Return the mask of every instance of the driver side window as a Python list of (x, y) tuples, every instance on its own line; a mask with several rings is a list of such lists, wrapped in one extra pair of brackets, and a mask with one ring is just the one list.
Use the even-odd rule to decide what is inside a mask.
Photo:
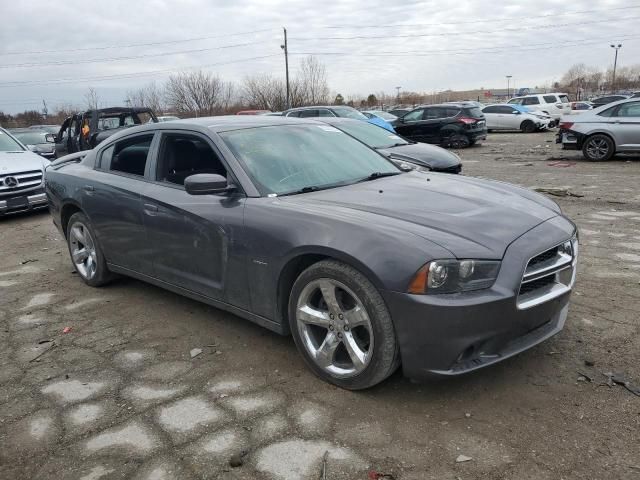
[(191, 175), (204, 173), (221, 175), (227, 178), (227, 171), (220, 159), (209, 144), (203, 139), (195, 135), (176, 133), (163, 134), (158, 160), (158, 167), (156, 179), (161, 182), (165, 182), (177, 185), (183, 185), (186, 178)]

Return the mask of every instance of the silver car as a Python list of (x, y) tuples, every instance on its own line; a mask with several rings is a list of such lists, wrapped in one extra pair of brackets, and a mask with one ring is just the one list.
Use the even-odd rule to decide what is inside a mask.
[(576, 116), (566, 116), (562, 118), (556, 142), (562, 144), (563, 149), (574, 150), (582, 149), (585, 159), (593, 161), (603, 161), (611, 159), (616, 153), (627, 153), (640, 152), (640, 99), (634, 98), (619, 101), (599, 107)]

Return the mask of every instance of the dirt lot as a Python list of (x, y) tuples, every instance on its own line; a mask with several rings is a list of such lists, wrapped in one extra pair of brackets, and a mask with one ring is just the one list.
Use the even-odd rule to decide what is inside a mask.
[[(553, 142), (553, 132), (534, 134), (491, 134), (486, 144), (462, 152), (465, 173), (530, 186), (564, 187), (580, 197), (554, 197), (581, 229), (581, 256), (578, 281), (565, 330), (553, 339), (509, 361), (462, 378), (417, 385), (397, 374), (373, 390), (355, 393), (343, 391), (319, 381), (305, 369), (290, 338), (282, 338), (237, 317), (134, 280), (122, 279), (103, 289), (89, 289), (73, 274), (64, 243), (45, 212), (0, 220), (0, 479), (103, 479), (126, 478), (163, 479), (208, 478), (239, 479), (318, 479), (326, 451), (326, 479), (367, 479), (369, 470), (392, 474), (397, 479), (640, 479), (640, 398), (619, 386), (603, 386), (605, 372), (620, 372), (640, 386), (640, 157), (599, 164), (586, 163), (577, 153), (565, 154)], [(203, 352), (191, 359), (190, 350), (200, 348)], [(472, 460), (455, 462), (461, 454)]]

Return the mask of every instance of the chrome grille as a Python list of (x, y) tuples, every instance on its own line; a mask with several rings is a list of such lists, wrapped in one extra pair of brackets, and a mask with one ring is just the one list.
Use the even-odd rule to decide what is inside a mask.
[(29, 190), (39, 186), (42, 182), (43, 174), (41, 170), (33, 170), (24, 172), (0, 175), (0, 196)]
[(577, 260), (578, 241), (575, 237), (538, 254), (528, 261), (521, 283), (517, 303), (519, 309), (526, 309), (544, 303), (565, 293), (571, 289), (575, 280), (575, 268)]

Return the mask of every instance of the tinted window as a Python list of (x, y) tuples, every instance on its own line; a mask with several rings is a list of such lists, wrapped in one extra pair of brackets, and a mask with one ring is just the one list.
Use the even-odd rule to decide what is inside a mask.
[(403, 116), (403, 120), (408, 121), (414, 121), (421, 120), (423, 116), (424, 110), (425, 109), (418, 109), (410, 112)]
[(336, 117), (327, 109), (318, 109), (319, 117)]
[(115, 144), (110, 164), (110, 170), (138, 176), (144, 176), (147, 159), (153, 135), (142, 135), (120, 141)]
[(536, 105), (540, 104), (539, 99), (536, 97), (526, 97), (522, 99), (522, 105)]
[(558, 101), (555, 95), (546, 95), (542, 97), (546, 103), (555, 103)]
[(115, 146), (113, 145), (102, 151), (100, 158), (99, 165), (99, 167), (105, 169), (109, 168), (109, 163), (113, 155), (113, 153)]
[(358, 111), (353, 108), (347, 107), (334, 107), (333, 112), (339, 117), (349, 118), (361, 120), (368, 118)]
[(425, 120), (445, 118), (447, 115), (447, 109), (442, 107), (429, 107), (425, 108), (423, 117)]
[(218, 156), (207, 142), (200, 137), (182, 134), (165, 134), (161, 144), (158, 162), (157, 180), (180, 185), (184, 185), (184, 181), (188, 176), (196, 174), (218, 174), (226, 177), (227, 173), (225, 168)]
[(486, 107), (481, 111), (485, 114), (499, 113), (502, 107), (498, 106), (489, 106), (487, 107)]
[(445, 111), (446, 118), (447, 117), (453, 117), (457, 116), (460, 112), (460, 109), (458, 108), (447, 107)]
[(511, 114), (515, 111), (517, 111), (512, 107), (508, 106), (504, 105), (506, 106), (496, 106), (497, 112), (497, 113), (504, 114)]
[(484, 117), (482, 112), (480, 108), (476, 107), (471, 107), (473, 108), (469, 108), (465, 109), (465, 114), (473, 118), (482, 118)]
[(599, 113), (598, 114), (599, 116), (606, 117), (611, 117), (616, 109), (618, 108), (616, 107), (610, 107)]
[(308, 118), (316, 117), (320, 116), (318, 110), (312, 109), (307, 109), (309, 110), (305, 110), (301, 111), (299, 117), (302, 118)]
[(570, 103), (570, 101), (567, 95), (559, 95), (559, 96), (561, 103)]
[(524, 99), (522, 98), (516, 98), (508, 101), (509, 104), (513, 104), (522, 105)]
[(630, 103), (626, 103), (618, 107), (617, 117), (640, 117), (640, 102), (632, 102)]
[(290, 117), (299, 117), (300, 115), (300, 111), (292, 111), (294, 112), (290, 112), (285, 116)]
[(399, 173), (398, 169), (389, 161), (365, 145), (330, 125), (288, 125), (245, 129), (219, 133), (263, 195), (275, 193), (280, 194), (292, 192), (307, 187), (315, 187), (320, 188), (352, 183), (366, 178), (374, 172), (388, 173)]

